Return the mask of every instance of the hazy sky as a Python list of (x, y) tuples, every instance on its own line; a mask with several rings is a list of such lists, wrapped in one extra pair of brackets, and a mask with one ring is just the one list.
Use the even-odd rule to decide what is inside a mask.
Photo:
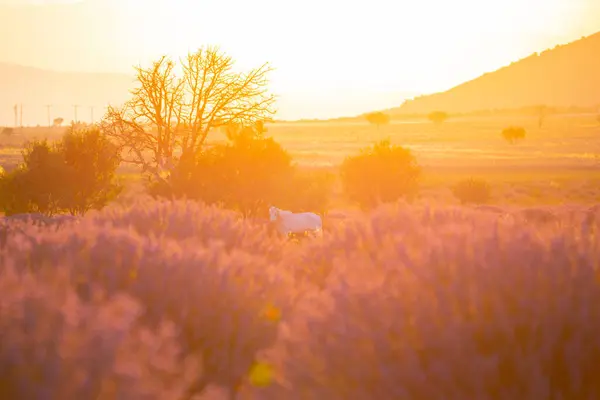
[(0, 0), (0, 60), (58, 70), (132, 72), (131, 64), (146, 63), (163, 53), (178, 56), (205, 44), (217, 44), (236, 59), (238, 67), (249, 68), (268, 61), (277, 69), (272, 75), (272, 90), (281, 96), (280, 117), (329, 117), (400, 105), (403, 92), (429, 93), (444, 90), (528, 55), (600, 30), (600, 0), (306, 0), (300, 1), (276, 0)]

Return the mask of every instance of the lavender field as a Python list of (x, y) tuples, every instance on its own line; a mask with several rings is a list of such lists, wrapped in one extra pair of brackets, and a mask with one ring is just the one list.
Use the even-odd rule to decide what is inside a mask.
[(345, 219), (325, 217), (325, 238), (295, 243), (277, 237), (262, 224), (242, 220), (235, 213), (192, 203), (140, 202), (127, 206), (114, 205), (73, 222), (43, 226), (21, 221), (4, 222), (0, 230), (0, 331), (0, 393), (3, 399), (216, 399), (228, 392), (244, 399), (600, 399), (597, 367), (600, 363), (600, 238), (600, 208), (511, 209), (391, 205)]

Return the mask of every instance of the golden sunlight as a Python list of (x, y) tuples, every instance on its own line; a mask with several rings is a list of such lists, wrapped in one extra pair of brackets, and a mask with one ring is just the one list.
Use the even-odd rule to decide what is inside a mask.
[(0, 328), (2, 332), (0, 397), (10, 399), (235, 399), (555, 399), (600, 399), (600, 273), (600, 0), (0, 0)]
[[(218, 44), (228, 51), (241, 69), (269, 61), (276, 69), (272, 77), (273, 90), (281, 96), (282, 113), (288, 117), (312, 116), (329, 117), (360, 112), (371, 103), (376, 107), (391, 106), (411, 94), (441, 91), (530, 54), (594, 32), (593, 22), (600, 16), (599, 3), (592, 0), (458, 0), (454, 1), (436, 0), (305, 1), (292, 4), (274, 0), (241, 1), (180, 0), (102, 0), (17, 2), (13, 0), (0, 15), (0, 34), (19, 39), (0, 43), (1, 54), (11, 54), (12, 61), (60, 70), (117, 71), (129, 72), (132, 64), (145, 64), (165, 53), (179, 58), (205, 44)], [(314, 99), (316, 92), (332, 93), (322, 102)], [(50, 58), (45, 55), (60, 53), (61, 49), (72, 52), (59, 58)], [(67, 36), (66, 29), (75, 29), (79, 34)], [(82, 51), (85, 47), (94, 48), (93, 52)]]

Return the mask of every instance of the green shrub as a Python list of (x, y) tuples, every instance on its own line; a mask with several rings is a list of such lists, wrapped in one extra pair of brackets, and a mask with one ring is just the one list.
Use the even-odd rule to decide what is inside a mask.
[(266, 215), (269, 205), (276, 204), (286, 197), (286, 191), (293, 191), (292, 181), (294, 169), (291, 162), (291, 157), (274, 139), (263, 137), (261, 133), (252, 134), (250, 130), (244, 130), (239, 134), (230, 136), (227, 144), (219, 144), (205, 150), (193, 159), (181, 159), (167, 182), (153, 184), (149, 187), (150, 193), (154, 196), (200, 200), (208, 204), (217, 204), (240, 212), (245, 216)]
[(68, 168), (61, 154), (53, 150), (52, 146), (45, 140), (41, 141), (35, 140), (26, 144), (22, 152), (24, 161), (18, 168), (4, 175), (0, 180), (0, 204), (3, 212), (7, 215), (26, 213), (40, 213), (46, 215), (56, 214), (61, 208), (69, 194), (68, 185)]
[(118, 150), (105, 139), (96, 128), (82, 131), (70, 130), (60, 142), (51, 144), (46, 140), (41, 141), (37, 140), (27, 143), (22, 153), (24, 161), (17, 169), (0, 177), (0, 208), (7, 215), (22, 213), (38, 213), (49, 215), (66, 212), (79, 216), (92, 209), (100, 209), (120, 193), (121, 187), (112, 182), (119, 163)]
[(402, 198), (412, 199), (417, 193), (421, 170), (410, 150), (399, 146), (391, 145), (388, 139), (375, 144), (372, 148), (362, 149), (359, 155), (347, 157), (341, 167), (341, 177), (345, 193), (349, 199), (356, 202), (363, 208), (370, 208), (383, 203), (393, 202)]
[(116, 172), (120, 162), (119, 151), (101, 132), (98, 128), (86, 128), (81, 130), (70, 130), (57, 145), (58, 152), (63, 155), (66, 165), (70, 167), (68, 178), (69, 195), (63, 207), (73, 214), (83, 214), (91, 209), (101, 209), (110, 201), (114, 199), (122, 190), (122, 186), (113, 183)]
[(491, 198), (491, 187), (486, 181), (473, 178), (468, 178), (470, 179), (463, 180), (457, 183), (452, 189), (454, 196), (463, 204), (486, 204)]

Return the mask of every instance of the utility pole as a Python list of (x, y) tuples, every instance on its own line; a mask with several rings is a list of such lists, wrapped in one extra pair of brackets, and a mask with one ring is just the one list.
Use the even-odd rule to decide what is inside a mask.
[(78, 123), (77, 114), (77, 110), (79, 106), (80, 105), (73, 105), (74, 109), (74, 123), (76, 124)]
[(14, 127), (16, 128), (18, 125), (18, 106), (15, 102), (14, 108), (13, 106), (14, 114)]
[(23, 106), (24, 105), (20, 104), (20, 127), (23, 128)]
[(46, 105), (47, 111), (47, 115), (48, 125), (49, 127), (52, 126), (51, 121), (51, 114), (50, 110), (52, 106), (53, 105)]

